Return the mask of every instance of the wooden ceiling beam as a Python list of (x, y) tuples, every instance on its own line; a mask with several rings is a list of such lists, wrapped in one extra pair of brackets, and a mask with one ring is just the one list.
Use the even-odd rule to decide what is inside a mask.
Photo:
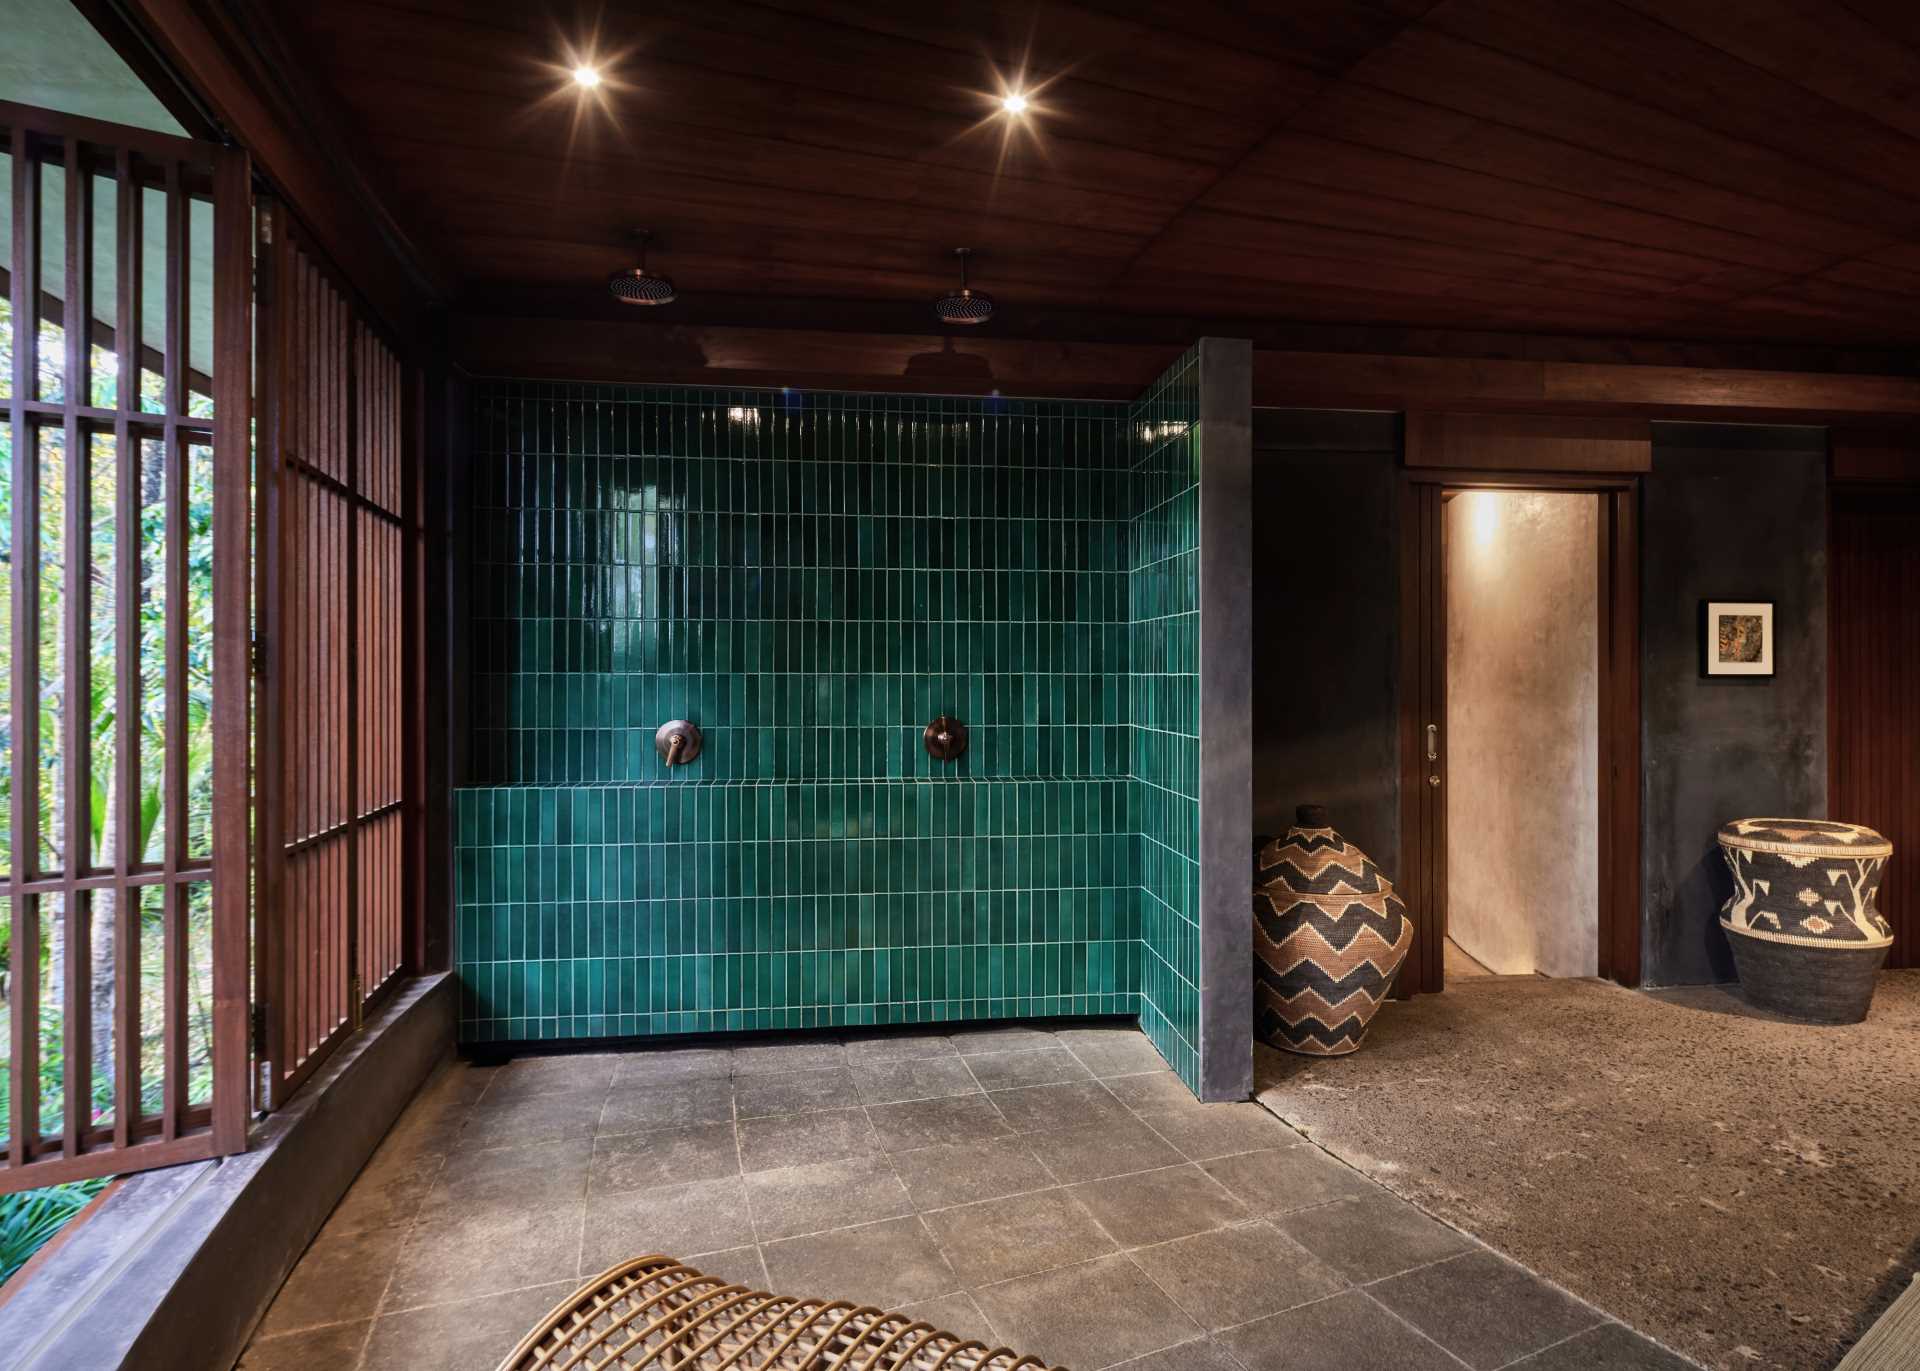
[(424, 309), (453, 293), (454, 283), (433, 269), (393, 219), (386, 201), (364, 180), (363, 171), (322, 128), (323, 117), (301, 107), (290, 92), (287, 73), (277, 69), (235, 18), (236, 6), (206, 6), (187, 0), (127, 0), (128, 11), (164, 58), (200, 96), (228, 134), (249, 149), (254, 165), (290, 202), (325, 249), (390, 328), (404, 338), (416, 337)]
[[(1180, 343), (1108, 343), (464, 315), (455, 315), (450, 330), (454, 362), (472, 375), (577, 382), (682, 384), (1123, 399), (1139, 394), (1184, 348)], [(1767, 422), (1906, 421), (1920, 416), (1920, 377), (1529, 360), (1255, 350), (1253, 392), (1256, 406), (1608, 415), (1655, 419)]]

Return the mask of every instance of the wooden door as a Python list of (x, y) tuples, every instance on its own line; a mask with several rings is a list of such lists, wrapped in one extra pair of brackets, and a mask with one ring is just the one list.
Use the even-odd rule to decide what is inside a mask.
[(6, 578), (0, 608), (0, 689), (7, 735), (0, 775), (9, 821), (0, 840), (0, 902), (6, 910), (10, 960), (0, 987), (10, 1020), (0, 1075), (6, 1079), (0, 1193), (199, 1159), (243, 1150), (248, 1122), (250, 405), (249, 283), (252, 199), (248, 156), (240, 151), (0, 101), (0, 163), (12, 251), (0, 270), (0, 406)]
[(265, 201), (259, 219), (257, 315), (262, 386), (259, 719), (260, 926), (255, 951), (261, 1009), (259, 1054), (267, 1107), (281, 1106), (410, 968), (419, 965), (406, 866), (419, 815), (408, 807), (409, 756), (423, 730), (409, 706), (417, 663), (409, 654), (407, 551), (420, 534), (405, 368), (394, 346), (281, 202)]

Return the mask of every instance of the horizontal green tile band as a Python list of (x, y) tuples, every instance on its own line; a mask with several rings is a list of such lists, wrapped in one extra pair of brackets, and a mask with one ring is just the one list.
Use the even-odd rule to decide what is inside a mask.
[[(464, 676), (472, 685), (455, 830), (462, 1040), (473, 1042), (1099, 1014), (1138, 1014), (1183, 1076), (1193, 1076), (1197, 818), (1195, 503), (1177, 432), (1185, 389), (1164, 387), (1151, 406), (492, 382), (479, 387), (461, 522)], [(702, 756), (669, 774), (652, 746), (655, 727), (674, 717), (702, 726)], [(942, 712), (967, 722), (971, 746), (953, 765), (927, 758), (920, 732)]]

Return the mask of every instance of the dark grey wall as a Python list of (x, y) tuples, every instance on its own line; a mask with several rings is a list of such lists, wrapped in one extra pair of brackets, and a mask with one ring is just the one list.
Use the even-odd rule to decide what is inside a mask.
[(1397, 505), (1398, 416), (1386, 413), (1256, 410), (1254, 414), (1254, 754), (1254, 834), (1282, 834), (1300, 802), (1325, 803), (1340, 830), (1395, 877), (1399, 867), (1400, 815), (1397, 717), (1399, 580)]
[(1200, 917), (1200, 1098), (1210, 1101), (1245, 1099), (1253, 1088), (1252, 928), (1248, 913), (1247, 861), (1252, 839), (1250, 770), (1252, 645), (1251, 537), (1254, 524), (1250, 428), (1252, 347), (1246, 340), (1205, 338), (1199, 341), (1200, 509)]
[[(1642, 509), (1643, 862), (1643, 979), (1651, 985), (1733, 980), (1733, 965), (1716, 917), (1728, 883), (1714, 840), (1717, 827), (1734, 818), (1758, 815), (1824, 817), (1826, 802), (1826, 621), (1825, 434), (1818, 429), (1656, 424), (1652, 472), (1645, 478)], [(1704, 677), (1701, 666), (1702, 601), (1773, 601), (1776, 674), (1771, 678)]]

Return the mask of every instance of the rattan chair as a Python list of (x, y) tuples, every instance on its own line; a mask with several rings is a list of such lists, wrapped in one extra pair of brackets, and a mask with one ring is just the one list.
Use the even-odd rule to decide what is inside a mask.
[(616, 1266), (596, 1277), (555, 1308), (502, 1362), (498, 1371), (1065, 1371), (1038, 1360), (945, 1332), (901, 1314), (846, 1302), (778, 1296), (709, 1276), (666, 1256), (649, 1255)]

